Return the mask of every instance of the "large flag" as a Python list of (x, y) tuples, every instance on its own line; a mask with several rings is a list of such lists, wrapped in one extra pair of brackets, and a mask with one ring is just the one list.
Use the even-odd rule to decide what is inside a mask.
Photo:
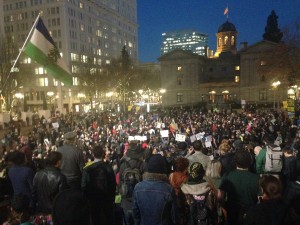
[(228, 7), (227, 5), (224, 11), (224, 15), (227, 15), (228, 13)]
[(26, 45), (25, 50), (26, 55), (27, 55), (38, 63), (44, 66), (52, 77), (62, 82), (67, 86), (72, 86), (72, 76), (69, 69), (65, 63), (62, 59), (58, 50), (53, 40), (43, 22), (40, 17), (37, 22), (30, 40)]

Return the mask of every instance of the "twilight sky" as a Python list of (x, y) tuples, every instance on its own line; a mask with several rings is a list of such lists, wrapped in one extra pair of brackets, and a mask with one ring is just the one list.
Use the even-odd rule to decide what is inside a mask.
[(137, 0), (138, 13), (139, 57), (140, 62), (157, 62), (157, 59), (160, 55), (160, 49), (162, 42), (162, 33), (179, 30), (193, 29), (200, 32), (205, 33), (209, 35), (209, 47), (215, 51), (216, 47), (216, 34), (218, 27), (226, 21), (226, 16), (223, 15), (227, 4), (229, 9), (229, 21), (235, 25), (238, 32), (238, 49), (240, 42), (247, 41), (249, 45), (261, 40), (268, 17), (273, 9), (278, 17), (279, 28), (281, 29), (300, 20), (300, 0)]

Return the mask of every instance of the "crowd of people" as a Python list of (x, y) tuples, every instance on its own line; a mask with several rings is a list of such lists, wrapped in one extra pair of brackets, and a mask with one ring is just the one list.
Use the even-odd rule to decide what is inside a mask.
[(290, 119), (286, 112), (265, 110), (252, 112), (209, 111), (194, 107), (168, 109), (159, 109), (153, 113), (131, 112), (127, 114), (99, 113), (58, 115), (54, 118), (41, 118), (38, 124), (34, 125), (28, 135), (20, 135), (20, 126), (10, 125), (2, 139), (1, 153), (0, 222), (6, 224), (100, 225), (104, 224), (147, 225), (161, 224), (191, 225), (218, 224), (241, 225), (259, 224), (266, 225), (287, 225), (300, 224), (300, 128), (295, 120)]

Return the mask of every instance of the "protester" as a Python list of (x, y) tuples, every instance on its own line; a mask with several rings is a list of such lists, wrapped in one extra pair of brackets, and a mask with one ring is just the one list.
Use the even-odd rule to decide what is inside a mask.
[(199, 141), (195, 141), (193, 144), (193, 148), (191, 148), (186, 156), (186, 157), (192, 165), (193, 162), (200, 162), (203, 167), (205, 171), (207, 167), (210, 162), (210, 157), (204, 154), (203, 153), (203, 146), (201, 142)]
[(61, 172), (66, 176), (69, 187), (73, 189), (81, 190), (81, 184), (82, 172), (84, 165), (84, 163), (83, 152), (75, 146), (76, 133), (74, 132), (68, 132), (64, 134), (64, 136), (65, 141), (63, 146), (58, 147), (57, 151), (61, 153), (62, 155)]
[(220, 185), (221, 181), (222, 164), (221, 163), (219, 160), (212, 160), (210, 164), (209, 164), (205, 174), (205, 178), (208, 179), (208, 180), (214, 188), (218, 189)]
[(169, 178), (170, 182), (170, 183), (173, 187), (175, 191), (176, 197), (175, 201), (176, 221), (176, 225), (183, 225), (188, 223), (189, 207), (187, 203), (186, 197), (181, 189), (182, 185), (188, 181), (188, 177), (187, 173), (189, 164), (189, 160), (188, 159), (183, 157), (178, 157), (180, 158), (177, 158), (174, 164), (174, 172), (170, 174)]
[(30, 146), (29, 140), (27, 136), (22, 136), (20, 139), (20, 145), (21, 143), (20, 150), (20, 151), (24, 153), (26, 158), (26, 163), (30, 166), (32, 166), (32, 159), (33, 151), (32, 146)]
[(222, 170), (221, 174), (223, 175), (229, 173), (229, 172), (234, 170), (236, 166), (234, 160), (234, 154), (231, 149), (230, 141), (227, 139), (223, 139), (219, 147), (220, 155), (219, 159), (221, 163), (222, 166)]
[(4, 225), (33, 225), (31, 222), (30, 204), (30, 200), (27, 195), (21, 194), (17, 194), (13, 196), (11, 203), (10, 213), (7, 221), (2, 224)]
[(132, 203), (133, 191), (136, 183), (141, 181), (143, 173), (146, 171), (146, 164), (144, 161), (144, 151), (139, 144), (135, 142), (131, 142), (128, 147), (126, 151), (125, 156), (121, 159), (120, 163), (119, 178), (119, 191), (122, 197), (121, 205), (124, 210), (125, 214), (125, 218), (128, 225), (130, 225), (134, 223), (132, 215)]
[(75, 189), (67, 189), (67, 190), (60, 192), (56, 197), (53, 204), (52, 217), (53, 221), (53, 225), (91, 225), (90, 217), (91, 219), (91, 209), (88, 200), (82, 192)]
[(114, 216), (114, 204), (116, 189), (116, 183), (114, 171), (110, 165), (104, 162), (104, 151), (101, 146), (97, 146), (93, 148), (93, 153), (94, 159), (93, 163), (85, 167), (83, 171), (82, 183), (81, 185), (83, 191), (89, 200), (91, 208), (91, 220), (93, 225), (104, 224), (113, 224)]
[(236, 170), (229, 172), (228, 176), (223, 176), (220, 186), (219, 199), (225, 201), (225, 208), (228, 214), (228, 223), (232, 225), (238, 225), (243, 224), (245, 214), (247, 213), (248, 209), (257, 203), (257, 198), (259, 191), (258, 184), (259, 176), (248, 171), (248, 170), (252, 163), (252, 158), (249, 152), (245, 150), (238, 150), (235, 154), (235, 160), (237, 165)]
[(36, 212), (45, 215), (51, 214), (54, 199), (58, 193), (68, 188), (67, 181), (65, 175), (61, 173), (60, 168), (61, 163), (62, 159), (62, 154), (59, 152), (50, 152), (47, 157), (46, 162), (46, 167), (35, 174), (33, 181), (33, 185), (32, 196), (35, 209), (36, 207)]
[(25, 155), (24, 153), (18, 151), (14, 151), (8, 154), (12, 154), (11, 155), (10, 159), (12, 163), (12, 165), (9, 169), (8, 174), (8, 176), (12, 184), (12, 186), (14, 191), (14, 195), (18, 194), (22, 194), (26, 195), (30, 200), (31, 198), (33, 183), (34, 171), (30, 168), (26, 166), (25, 165), (26, 160)]
[(266, 149), (261, 147), (262, 146), (257, 146), (254, 148), (255, 160), (255, 165), (256, 173), (259, 174), (264, 174), (265, 170), (266, 154)]
[(167, 169), (167, 162), (165, 158), (159, 154), (157, 154), (150, 157), (147, 166), (147, 171), (143, 176), (143, 181), (139, 183), (135, 186), (133, 197), (133, 215), (136, 225), (141, 225), (139, 224), (147, 225), (158, 224), (167, 225), (171, 225), (176, 223), (175, 218), (174, 203), (175, 196), (175, 192), (173, 188), (169, 183), (168, 177), (166, 173)]
[(188, 225), (196, 224), (212, 224), (215, 218), (214, 217), (214, 213), (213, 211), (215, 207), (214, 194), (209, 185), (204, 179), (205, 171), (202, 165), (198, 162), (194, 162), (189, 166), (188, 175), (189, 173), (188, 182), (183, 184), (181, 188), (186, 197), (189, 208), (190, 213), (189, 214)]
[[(214, 160), (218, 159), (222, 166), (222, 182), (235, 170), (235, 151), (249, 150), (249, 146), (260, 146), (264, 148), (265, 137), (270, 137), (270, 147), (274, 140), (281, 143), (281, 148), (290, 144), (294, 156), (299, 148), (299, 127), (293, 125), (293, 121), (283, 112), (279, 112), (266, 109), (248, 112), (246, 106), (244, 111), (238, 112), (233, 111), (229, 112), (224, 109), (208, 111), (200, 107), (171, 107), (149, 112), (133, 110), (127, 113), (100, 112), (56, 114), (54, 119), (45, 118), (37, 119), (34, 126), (28, 136), (28, 141), (33, 148), (33, 161), (38, 171), (44, 168), (43, 162), (50, 152), (57, 149), (63, 154), (62, 163), (62, 172), (67, 175), (67, 180), (73, 187), (80, 189), (81, 173), (84, 164), (88, 165), (93, 163), (95, 159), (92, 151), (95, 146), (105, 146), (107, 151), (105, 162), (114, 168), (118, 184), (118, 190), (123, 196), (122, 204), (128, 203), (124, 210), (130, 214), (132, 203), (131, 196), (126, 197), (127, 193), (131, 194), (139, 178), (132, 182), (124, 182), (124, 171), (133, 169), (140, 178), (145, 170), (145, 165), (152, 154), (162, 154), (167, 158), (167, 175), (171, 172), (170, 168), (174, 165), (178, 157), (184, 157), (191, 160), (190, 165), (194, 162), (201, 162), (205, 170), (211, 174), (206, 178), (213, 177), (212, 172), (214, 164), (216, 171), (218, 165)], [(13, 123), (6, 125), (7, 135), (3, 135), (3, 146), (8, 154), (12, 151), (21, 148), (19, 133)], [(297, 216), (297, 204), (295, 204), (298, 195), (299, 177), (286, 183), (284, 199)], [(229, 194), (228, 200), (224, 206), (230, 206), (232, 202), (237, 201), (237, 207), (244, 210), (244, 206)], [(126, 159), (133, 159), (128, 163), (134, 167), (137, 161), (143, 161), (141, 168), (131, 168), (127, 166)], [(78, 155), (73, 159), (64, 161), (64, 152), (73, 155)], [(211, 178), (211, 183), (217, 188), (220, 178)], [(67, 145), (70, 151), (62, 151)], [(283, 179), (289, 176), (286, 174), (282, 174)], [(72, 170), (67, 171), (65, 164), (70, 164), (66, 167)], [(177, 136), (185, 137), (184, 141)], [(63, 141), (70, 143), (64, 146)], [(250, 187), (252, 193), (254, 184)], [(245, 183), (242, 178), (240, 183)], [(71, 140), (67, 133), (71, 134)], [(251, 172), (255, 172), (251, 166)], [(142, 146), (136, 149), (135, 146)], [(284, 164), (283, 169), (287, 168)], [(179, 216), (178, 211), (175, 215)]]
[(284, 182), (285, 187), (287, 186), (289, 182), (291, 182), (296, 181), (297, 177), (297, 160), (295, 155), (294, 157), (293, 150), (290, 146), (286, 146), (283, 150), (284, 161), (282, 171)]
[(282, 196), (282, 185), (280, 180), (274, 176), (270, 175), (264, 175), (260, 180), (259, 185), (262, 191), (260, 200), (259, 204), (252, 207), (248, 210), (244, 221), (244, 225), (283, 225), (287, 224), (288, 218), (288, 213), (287, 208), (283, 201)]

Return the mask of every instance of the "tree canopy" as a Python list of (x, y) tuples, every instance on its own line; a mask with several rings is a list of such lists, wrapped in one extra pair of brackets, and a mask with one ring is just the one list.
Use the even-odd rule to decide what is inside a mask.
[(275, 44), (273, 48), (268, 51), (265, 51), (261, 56), (265, 62), (265, 65), (260, 67), (260, 71), (267, 79), (267, 77), (284, 81), (290, 86), (299, 85), (300, 79), (300, 22), (296, 20), (296, 22), (288, 26), (283, 29), (284, 38), (283, 38), (282, 42)]
[(265, 28), (265, 32), (263, 35), (264, 40), (266, 40), (278, 43), (282, 40), (283, 34), (278, 27), (278, 20), (277, 22), (278, 17), (276, 14), (274, 10), (273, 9), (270, 15), (269, 15), (267, 20), (267, 24)]

